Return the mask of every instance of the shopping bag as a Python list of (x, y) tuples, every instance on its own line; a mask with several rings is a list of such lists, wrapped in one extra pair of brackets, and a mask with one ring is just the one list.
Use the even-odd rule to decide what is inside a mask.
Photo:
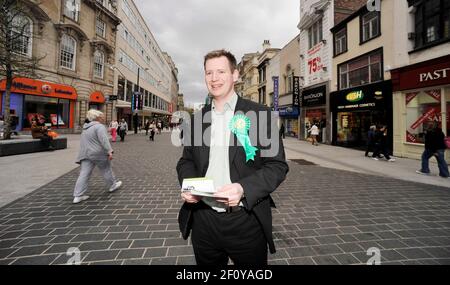
[(59, 136), (58, 133), (57, 133), (54, 131), (48, 131), (47, 133), (49, 137), (52, 137), (54, 139), (58, 137)]

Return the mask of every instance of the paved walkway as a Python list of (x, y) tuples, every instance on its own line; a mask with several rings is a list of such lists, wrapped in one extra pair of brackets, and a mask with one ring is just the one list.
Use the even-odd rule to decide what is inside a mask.
[[(347, 150), (325, 146), (315, 147), (319, 153), (315, 153), (301, 142), (286, 140), (286, 149), (289, 157), (315, 162), (321, 165), (301, 165), (290, 161), (290, 171), (287, 179), (273, 195), (277, 208), (273, 210), (275, 242), (278, 250), (276, 254), (270, 256), (270, 264), (365, 264), (369, 258), (367, 251), (372, 248), (379, 250), (382, 264), (450, 264), (450, 192), (448, 188), (396, 179), (386, 175), (378, 176), (365, 173), (370, 166), (397, 167), (402, 171), (402, 162), (391, 164), (361, 158), (367, 166), (355, 168), (357, 157), (340, 153)], [(95, 171), (90, 183), (90, 199), (79, 205), (72, 205), (72, 191), (80, 169), (74, 169), (20, 199), (0, 208), (0, 264), (66, 264), (70, 258), (67, 254), (68, 249), (79, 248), (82, 264), (195, 264), (190, 241), (182, 240), (178, 231), (177, 214), (181, 204), (175, 166), (182, 149), (171, 146), (168, 134), (156, 135), (156, 142), (150, 142), (143, 136), (128, 136), (126, 143), (115, 143), (116, 156), (114, 163), (115, 174), (124, 182), (124, 187), (116, 193), (108, 194), (99, 173)], [(74, 156), (63, 158), (62, 151), (50, 154), (59, 157), (61, 164), (67, 159), (72, 166)], [(21, 164), (36, 164), (26, 154)], [(346, 158), (346, 165), (335, 159), (341, 156)], [(13, 176), (0, 175), (3, 182)], [(28, 177), (28, 173), (24, 171), (22, 177)], [(371, 172), (379, 175), (379, 170)]]

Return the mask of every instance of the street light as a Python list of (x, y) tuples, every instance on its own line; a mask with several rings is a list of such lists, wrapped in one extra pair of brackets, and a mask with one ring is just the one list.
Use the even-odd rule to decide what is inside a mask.
[[(138, 130), (138, 110), (137, 106), (135, 106), (135, 110), (132, 110), (134, 114), (133, 117), (134, 133), (137, 134)], [(137, 93), (140, 94), (140, 83), (139, 85), (140, 79), (140, 66), (138, 66), (137, 79)], [(144, 68), (145, 72), (146, 71), (150, 70), (148, 68)], [(144, 120), (144, 113), (143, 115), (143, 122)], [(141, 97), (140, 95), (139, 97)], [(143, 97), (142, 98), (143, 100)]]

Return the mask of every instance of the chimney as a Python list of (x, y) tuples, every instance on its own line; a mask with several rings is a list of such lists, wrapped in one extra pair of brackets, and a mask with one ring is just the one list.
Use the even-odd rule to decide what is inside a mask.
[(270, 41), (268, 40), (264, 40), (263, 45), (263, 51), (264, 51), (269, 48), (271, 47)]

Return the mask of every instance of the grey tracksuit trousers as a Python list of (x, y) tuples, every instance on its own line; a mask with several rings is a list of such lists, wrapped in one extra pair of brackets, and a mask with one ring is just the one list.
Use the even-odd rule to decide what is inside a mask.
[(106, 182), (108, 189), (116, 182), (116, 178), (112, 170), (111, 163), (109, 160), (94, 160), (96, 161), (90, 160), (85, 159), (81, 161), (81, 167), (80, 174), (76, 183), (74, 191), (74, 197), (79, 197), (85, 194), (87, 190), (88, 186), (88, 182), (92, 173), (93, 169), (97, 166), (101, 172)]

